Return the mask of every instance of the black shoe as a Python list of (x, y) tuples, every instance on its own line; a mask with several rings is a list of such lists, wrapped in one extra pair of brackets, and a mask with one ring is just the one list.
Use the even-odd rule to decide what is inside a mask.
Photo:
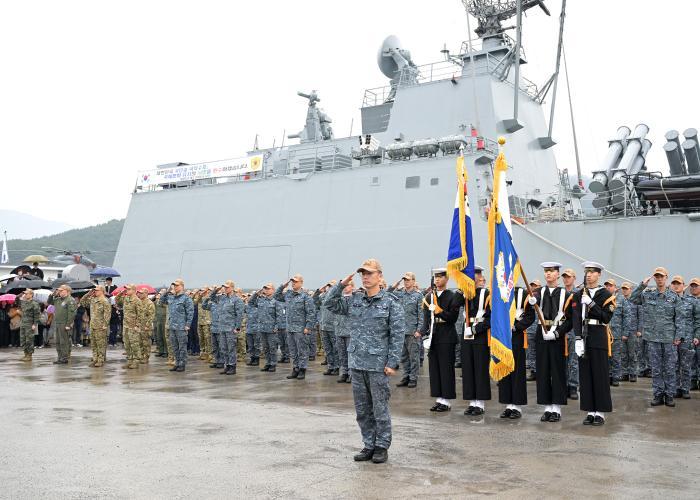
[(464, 415), (472, 415), (475, 407), (470, 405), (466, 410), (465, 408)]
[(330, 369), (327, 369), (324, 373), (323, 371), (323, 375), (328, 376), (333, 375), (333, 370), (329, 368)]
[(528, 375), (526, 379), (526, 381), (535, 381), (536, 379), (536, 372), (532, 370), (531, 370)]
[(403, 379), (398, 383), (397, 382), (396, 387), (403, 387), (408, 386), (409, 380), (407, 379)]
[(57, 361), (53, 361), (53, 364), (61, 364), (63, 363), (59, 360), (55, 360)]
[(664, 405), (664, 400), (663, 396), (655, 396), (651, 402), (650, 404), (652, 407)]
[(276, 372), (276, 367), (275, 365), (271, 365), (268, 369), (267, 371), (270, 373)]
[(228, 375), (235, 375), (236, 373), (236, 366), (234, 365), (232, 365), (228, 367), (225, 374)]
[(587, 415), (583, 422), (583, 425), (592, 425), (594, 421), (594, 415)]
[(259, 358), (254, 358), (251, 363), (251, 366), (259, 366), (260, 364)]
[(327, 365), (328, 365), (328, 361), (324, 359), (324, 361), (320, 363), (320, 364), (324, 366)]
[(637, 376), (635, 375), (630, 375), (628, 380), (629, 380), (630, 383), (636, 383), (637, 381)]
[(629, 375), (623, 375), (621, 379), (621, 381), (629, 381)]
[(177, 366), (175, 371), (180, 372), (185, 372), (185, 367), (183, 366), (179, 366), (178, 368)]
[(473, 411), (472, 412), (472, 416), (479, 416), (484, 414), (485, 412), (485, 410), (483, 408), (479, 407), (474, 407)]
[(506, 419), (504, 418), (510, 418), (513, 410), (507, 408), (500, 414), (500, 418)]
[(414, 381), (409, 381), (406, 387), (409, 388), (413, 388), (417, 387), (417, 381), (413, 380)]
[(691, 399), (689, 392), (682, 392), (682, 399)]
[(592, 424), (590, 425), (596, 426), (600, 426), (604, 424), (605, 422), (604, 418), (602, 416), (596, 415), (593, 420)]
[(316, 357), (314, 356), (309, 356), (309, 361), (315, 361)]
[(246, 361), (245, 365), (248, 366), (252, 366), (253, 364), (253, 360), (252, 358), (247, 361)]
[(264, 367), (260, 369), (260, 371), (265, 372), (269, 371), (270, 367), (270, 365), (265, 365)]
[(348, 377), (348, 375), (347, 374), (343, 374), (337, 379), (337, 383), (344, 383), (347, 381)]
[(451, 410), (451, 407), (447, 405), (441, 404), (439, 404), (439, 405), (435, 411), (438, 412), (446, 412)]
[(178, 367), (176, 366), (174, 366), (170, 369), (169, 370), (170, 372), (174, 372), (178, 371)]
[(431, 411), (435, 412), (441, 405), (441, 403), (436, 403), (430, 408), (430, 412)]
[(700, 385), (698, 381), (699, 380), (692, 380), (690, 390), (692, 391), (696, 391), (700, 390)]
[(552, 412), (550, 416), (548, 421), (551, 422), (558, 422), (561, 420), (561, 416), (560, 414), (556, 412)]
[(676, 399), (677, 398), (681, 398), (683, 395), (683, 391), (680, 389), (678, 389), (675, 394)]
[(518, 419), (522, 417), (522, 413), (519, 410), (513, 409), (509, 418), (512, 419)]
[(295, 377), (299, 380), (301, 380), (305, 379), (306, 369), (302, 369), (304, 368), (300, 369), (297, 377)]
[(374, 453), (374, 449), (363, 448), (362, 450), (353, 457), (354, 461), (368, 461), (372, 459)]
[(211, 368), (221, 368), (218, 363), (212, 363), (208, 366)]
[(665, 405), (668, 407), (675, 407), (675, 404), (673, 396), (666, 396), (665, 399)]
[(540, 420), (543, 422), (548, 422), (553, 412), (545, 411)]
[(294, 368), (291, 374), (286, 377), (288, 379), (295, 379), (298, 377), (299, 373), (299, 369), (295, 368)]
[(373, 463), (377, 464), (386, 462), (388, 458), (388, 452), (386, 449), (377, 447), (376, 449), (375, 447), (374, 453), (371, 459)]
[(613, 387), (618, 387), (620, 385), (618, 381), (614, 379), (612, 381), (611, 379), (610, 385)]
[(348, 377), (346, 381), (346, 383), (350, 384), (352, 381), (351, 377), (349, 374)]
[(579, 398), (578, 394), (577, 389), (576, 387), (569, 387), (569, 391), (568, 398), (574, 400), (578, 400)]
[(332, 375), (339, 375), (339, 368), (334, 368), (336, 369), (333, 369)]

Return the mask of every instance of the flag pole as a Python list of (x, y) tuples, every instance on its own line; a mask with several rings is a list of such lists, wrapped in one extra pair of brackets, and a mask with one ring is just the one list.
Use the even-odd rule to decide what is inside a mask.
[[(465, 293), (464, 297), (465, 301), (464, 305), (465, 315), (465, 322), (464, 327), (471, 327), (470, 321), (469, 310), (469, 299)], [(459, 154), (462, 159), (464, 156), (464, 144), (460, 144)], [(464, 176), (460, 181), (467, 183)], [(462, 338), (464, 335), (464, 329), (463, 327)], [(476, 290), (476, 281), (474, 284)], [(466, 170), (466, 166), (462, 167)], [(465, 187), (465, 193), (466, 191), (466, 185)]]
[[(526, 288), (529, 294), (534, 297), (534, 294), (530, 286), (530, 283), (526, 276), (524, 269), (519, 260), (518, 264), (520, 268), (522, 278), (525, 283)], [(544, 317), (540, 308), (538, 304), (535, 304), (534, 307), (540, 323), (544, 330), (545, 321)]]

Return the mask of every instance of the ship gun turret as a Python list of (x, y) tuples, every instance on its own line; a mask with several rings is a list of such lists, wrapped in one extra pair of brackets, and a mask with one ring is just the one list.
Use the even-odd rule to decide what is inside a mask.
[(333, 139), (333, 131), (331, 125), (332, 121), (326, 113), (316, 105), (321, 100), (316, 90), (312, 90), (309, 94), (302, 92), (296, 94), (308, 100), (308, 107), (305, 126), (301, 132), (294, 134), (289, 134), (287, 138), (299, 138), (301, 143), (314, 142)]

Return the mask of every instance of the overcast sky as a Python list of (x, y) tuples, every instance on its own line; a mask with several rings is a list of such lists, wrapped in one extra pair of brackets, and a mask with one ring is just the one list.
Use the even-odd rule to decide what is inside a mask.
[[(336, 136), (347, 136), (354, 118), (353, 133), (359, 133), (359, 109), (364, 89), (388, 83), (376, 66), (376, 51), (386, 35), (397, 34), (418, 65), (438, 61), (443, 42), (455, 53), (467, 34), (466, 16), (459, 0), (356, 0), (352, 2), (321, 0), (259, 0), (254, 2), (149, 0), (111, 2), (90, 0), (37, 0), (30, 2), (4, 2), (0, 22), (2, 77), (0, 81), (0, 157), (3, 188), (0, 206), (79, 226), (125, 217), (137, 171), (172, 161), (197, 162), (244, 156), (259, 133), (261, 146), (279, 145), (283, 134), (302, 129), (307, 103), (294, 93), (318, 89), (322, 106), (333, 119)], [(700, 126), (697, 35), (700, 3), (683, 0), (665, 0), (662, 8), (641, 0), (569, 0), (565, 36), (583, 170), (589, 172), (597, 167), (618, 125), (649, 124), (653, 146), (648, 163), (652, 170), (668, 170), (662, 148), (666, 130)], [(530, 63), (522, 71), (539, 85), (553, 72), (560, 2), (548, 0), (552, 18), (533, 8), (524, 21), (524, 45)], [(566, 92), (562, 79), (554, 129), (559, 167), (575, 170)]]

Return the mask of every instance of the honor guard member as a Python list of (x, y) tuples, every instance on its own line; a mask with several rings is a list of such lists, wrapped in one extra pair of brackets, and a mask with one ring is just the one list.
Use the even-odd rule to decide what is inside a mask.
[(526, 372), (527, 328), (535, 322), (535, 310), (528, 302), (529, 295), (523, 287), (516, 287), (513, 291), (516, 310), (512, 333), (512, 350), (515, 364), (514, 371), (509, 374), (498, 382), (499, 403), (506, 405), (506, 409), (501, 413), (500, 418), (519, 419), (522, 415), (522, 406), (527, 404)]
[(81, 298), (80, 303), (82, 306), (89, 310), (90, 322), (90, 331), (92, 351), (92, 360), (89, 366), (98, 367), (102, 367), (106, 361), (107, 334), (111, 317), (112, 308), (109, 302), (105, 297), (103, 288), (97, 287), (89, 292)]
[[(676, 310), (681, 298), (667, 287), (668, 272), (662, 267), (658, 267), (653, 271), (653, 276), (647, 278), (633, 291), (630, 300), (634, 303), (642, 306), (644, 316), (643, 337), (647, 342), (652, 379), (653, 398), (650, 406), (656, 406), (665, 405), (671, 407), (675, 407), (674, 396), (676, 389), (676, 375), (677, 351), (674, 342), (678, 341), (677, 331), (681, 329), (678, 324), (678, 316)], [(655, 281), (656, 289), (646, 289), (652, 277)]]
[(623, 327), (622, 308), (616, 307), (620, 297), (617, 289), (615, 279), (608, 279), (603, 283), (608, 292), (615, 297), (616, 305), (615, 311), (609, 323), (609, 327), (612, 335), (612, 339), (610, 363), (610, 377), (609, 384), (614, 387), (618, 387), (622, 376), (622, 343)]
[(168, 371), (177, 372), (185, 372), (187, 357), (187, 336), (194, 313), (194, 305), (190, 297), (184, 293), (184, 281), (181, 279), (176, 279), (171, 285), (171, 289), (159, 300), (168, 306), (168, 332), (175, 358), (175, 365)]
[(163, 358), (168, 356), (166, 338), (166, 330), (165, 325), (167, 305), (160, 303), (160, 297), (165, 294), (166, 290), (165, 289), (161, 289), (156, 297), (155, 304), (155, 319), (154, 332), (158, 354), (157, 356)]
[[(698, 373), (700, 358), (700, 328), (696, 328), (694, 332), (693, 344), (695, 353), (694, 360), (692, 365), (691, 384), (691, 390), (695, 391), (700, 389), (698, 382)], [(696, 278), (691, 279), (688, 289), (690, 292), (690, 296), (698, 303), (700, 303), (700, 278)]]
[(270, 372), (276, 372), (278, 341), (278, 331), (286, 329), (285, 318), (282, 305), (273, 298), (274, 291), (274, 287), (272, 283), (268, 283), (263, 286), (261, 290), (254, 293), (250, 299), (248, 305), (254, 309), (262, 341), (263, 351), (265, 354), (265, 364), (261, 371)]
[(609, 358), (612, 339), (607, 326), (613, 317), (616, 306), (616, 297), (608, 288), (598, 285), (603, 266), (595, 262), (589, 261), (583, 263), (584, 271), (584, 288), (574, 293), (571, 306), (573, 327), (576, 337), (575, 349), (579, 359), (580, 399), (580, 410), (588, 412), (583, 424), (598, 426), (604, 424), (604, 413), (612, 412), (612, 405), (609, 380), (610, 374)]
[[(306, 337), (314, 333), (312, 330), (316, 321), (316, 311), (312, 299), (303, 287), (303, 276), (297, 274), (278, 287), (274, 296), (277, 301), (284, 303), (286, 316), (288, 341), (293, 363), (293, 369), (287, 379), (305, 379), (309, 358), (308, 344)], [(290, 283), (293, 285), (291, 290), (285, 290)]]
[[(335, 314), (335, 331), (337, 338), (337, 346), (339, 358), (339, 377), (336, 383), (351, 383), (351, 378), (349, 370), (348, 357), (348, 348), (351, 335), (351, 319), (348, 315)], [(346, 301), (350, 301), (354, 291), (354, 283), (351, 281), (343, 288), (341, 300)]]
[(690, 399), (691, 372), (694, 359), (695, 349), (694, 343), (695, 333), (700, 327), (700, 305), (695, 298), (689, 295), (684, 295), (685, 287), (684, 280), (682, 276), (677, 275), (672, 278), (671, 289), (679, 296), (679, 302), (676, 311), (678, 329), (676, 333), (677, 340), (675, 344), (677, 348), (678, 356), (678, 373), (677, 390), (675, 396), (684, 399)]
[(70, 358), (71, 348), (71, 340), (70, 335), (72, 331), (77, 307), (76, 302), (71, 296), (71, 288), (67, 285), (61, 285), (48, 299), (48, 304), (55, 307), (53, 322), (55, 332), (57, 356), (57, 360), (52, 363), (57, 364), (67, 364)]
[(137, 290), (137, 296), (140, 301), (138, 309), (138, 324), (141, 350), (140, 363), (147, 364), (149, 361), (151, 349), (151, 340), (153, 333), (155, 313), (155, 306), (152, 301), (148, 298), (149, 290), (146, 286)]
[(430, 387), (431, 397), (436, 397), (436, 402), (429, 411), (444, 412), (449, 411), (451, 407), (450, 399), (456, 399), (455, 374), (455, 350), (454, 345), (457, 340), (455, 330), (455, 324), (458, 318), (460, 306), (465, 301), (463, 296), (447, 289), (448, 278), (445, 268), (433, 269), (433, 280), (434, 284), (423, 299), (423, 311), (424, 317), (421, 333), (423, 338), (428, 338), (428, 350)]
[(398, 368), (401, 350), (404, 342), (405, 321), (403, 308), (395, 296), (379, 287), (382, 271), (381, 263), (374, 259), (367, 259), (356, 271), (362, 275), (362, 281), (365, 292), (343, 297), (343, 289), (352, 283), (354, 272), (332, 287), (326, 300), (327, 307), (335, 314), (349, 316), (351, 337), (348, 349), (356, 416), (363, 440), (363, 449), (353, 457), (355, 461), (367, 461), (371, 459), (374, 463), (387, 462), (388, 450), (392, 440), (391, 419), (389, 404), (390, 392), (388, 376), (395, 374)]
[(632, 292), (630, 282), (623, 282), (620, 288), (621, 294), (617, 299), (616, 312), (621, 309), (622, 313), (622, 324), (621, 361), (622, 373), (621, 380), (632, 382), (636, 382), (639, 368), (637, 355), (639, 351), (638, 345), (641, 341), (641, 335), (639, 321), (640, 308), (629, 300)]
[(236, 347), (245, 311), (245, 305), (240, 297), (235, 293), (235, 283), (231, 280), (227, 280), (221, 287), (210, 295), (210, 300), (216, 304), (216, 316), (217, 322), (216, 329), (219, 333), (219, 348), (222, 352), (225, 368), (220, 374), (225, 375), (236, 375), (237, 355)]
[[(540, 324), (536, 321), (526, 329), (528, 347), (526, 355), (526, 366), (529, 371), (526, 381), (536, 381), (536, 340), (537, 330)], [(530, 284), (530, 288), (533, 293), (535, 293), (541, 288), (541, 284), (539, 280), (533, 280)]]
[[(403, 377), (396, 387), (404, 387), (415, 388), (417, 384), (420, 360), (421, 329), (424, 318), (422, 307), (423, 294), (416, 288), (416, 278), (414, 272), (406, 272), (400, 280), (387, 290), (395, 295), (403, 307), (406, 324), (404, 340), (401, 357), (401, 363), (403, 367)], [(399, 289), (400, 284), (403, 284), (403, 288)]]
[[(578, 368), (578, 357), (574, 351), (575, 337), (573, 329), (567, 333), (567, 349), (568, 353), (567, 362), (567, 377), (568, 395), (569, 399), (578, 400), (578, 387), (579, 383)], [(561, 275), (564, 287), (568, 293), (573, 294), (577, 289), (575, 284), (576, 274), (573, 269), (569, 268), (563, 271)]]
[[(485, 286), (485, 281), (481, 280), (483, 268), (475, 266), (475, 297), (468, 301), (469, 326), (463, 323), (457, 325), (458, 331), (460, 330), (463, 400), (470, 402), (464, 413), (465, 415), (476, 416), (483, 415), (485, 410), (485, 402), (491, 398), (490, 378), (489, 374), (490, 352), (489, 344), (491, 308), (489, 291)], [(456, 296), (463, 299), (463, 296)]]
[(561, 420), (561, 405), (566, 405), (568, 396), (566, 370), (567, 366), (566, 357), (568, 347), (566, 341), (566, 333), (572, 329), (571, 314), (571, 294), (567, 293), (565, 288), (558, 286), (560, 263), (556, 262), (545, 262), (541, 264), (544, 270), (545, 284), (534, 297), (530, 297), (529, 301), (532, 306), (538, 303), (546, 323), (538, 326), (536, 338), (536, 369), (537, 403), (545, 406), (545, 411), (540, 420), (544, 422), (557, 422)]
[(335, 321), (334, 314), (322, 305), (329, 289), (337, 283), (334, 279), (323, 287), (316, 290), (312, 296), (318, 315), (321, 340), (325, 354), (325, 360), (327, 365), (327, 369), (323, 375), (338, 375), (339, 372), (335, 330)]

